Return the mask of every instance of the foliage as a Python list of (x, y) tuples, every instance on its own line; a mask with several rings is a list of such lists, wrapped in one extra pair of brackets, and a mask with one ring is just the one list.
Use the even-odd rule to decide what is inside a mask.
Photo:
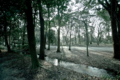
[(103, 20), (107, 22), (110, 21), (110, 18), (106, 10), (102, 9), (103, 10), (97, 11), (97, 15), (103, 19), (105, 19)]
[(51, 29), (50, 28), (50, 33), (49, 33), (47, 33), (47, 36), (48, 38), (48, 34), (49, 34), (50, 38), (50, 43), (55, 43), (56, 40), (55, 35), (55, 31)]

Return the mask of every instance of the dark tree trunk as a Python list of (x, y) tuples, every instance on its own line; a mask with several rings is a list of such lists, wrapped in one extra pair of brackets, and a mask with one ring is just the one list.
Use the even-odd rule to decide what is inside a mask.
[[(0, 46), (1, 44), (1, 35), (0, 37)], [(1, 50), (0, 48), (0, 52), (1, 54)]]
[(99, 29), (98, 32), (97, 44), (99, 47)]
[[(120, 48), (120, 45), (118, 44), (120, 44), (117, 30), (116, 21), (118, 17), (119, 19), (120, 14), (119, 16), (116, 16), (117, 7), (116, 3), (118, 2), (115, 0), (111, 0), (111, 4), (105, 4), (99, 0), (98, 1), (108, 12), (111, 18), (111, 25), (112, 33), (113, 43), (114, 57), (114, 58), (119, 59), (120, 59), (120, 50), (119, 52)], [(120, 30), (119, 28), (118, 26), (118, 30)], [(120, 10), (120, 5), (119, 8)], [(119, 11), (118, 14), (120, 13)], [(111, 5), (111, 9), (110, 7)], [(119, 22), (118, 21), (118, 23), (119, 23)]]
[(45, 37), (44, 40), (45, 38), (44, 43), (44, 49), (46, 49), (46, 32), (44, 36)]
[(36, 53), (35, 39), (35, 36), (34, 27), (32, 13), (31, 0), (26, 0), (26, 4), (27, 8), (26, 10), (27, 24), (27, 30), (28, 38), (29, 48), (31, 56), (32, 66), (32, 68), (36, 68), (39, 67), (39, 64)]
[[(87, 23), (86, 24), (84, 20), (84, 23), (86, 31), (86, 44), (87, 56), (89, 56), (88, 49), (88, 42), (89, 44), (88, 39), (88, 28)], [(85, 21), (87, 22), (87, 20)]]
[(113, 39), (114, 53), (114, 58), (119, 59), (120, 59), (120, 46), (118, 42), (120, 41), (118, 41), (117, 28), (116, 21), (114, 12), (116, 12), (116, 0), (112, 0), (111, 4), (112, 2), (111, 6), (111, 10), (112, 8), (111, 13), (111, 18), (112, 32)]
[(71, 50), (71, 31), (70, 33), (70, 37), (69, 46), (69, 50)]
[(58, 43), (57, 48), (57, 52), (60, 52), (60, 26), (58, 29)]
[(6, 17), (4, 17), (5, 21), (4, 27), (4, 31), (5, 35), (4, 34), (5, 39), (5, 43), (7, 47), (8, 52), (11, 52), (10, 45), (8, 44), (7, 33), (7, 22)]
[(57, 48), (57, 52), (60, 52), (60, 25), (61, 23), (59, 11), (59, 4), (58, 6), (58, 27), (59, 25), (58, 30), (58, 43)]
[(40, 38), (41, 36), (40, 49), (40, 55), (39, 59), (45, 60), (43, 59), (45, 59), (45, 55), (44, 52), (45, 54), (44, 47), (44, 21), (43, 17), (42, 10), (41, 0), (37, 1), (39, 2), (39, 15), (40, 19), (41, 31), (40, 30), (41, 34)]

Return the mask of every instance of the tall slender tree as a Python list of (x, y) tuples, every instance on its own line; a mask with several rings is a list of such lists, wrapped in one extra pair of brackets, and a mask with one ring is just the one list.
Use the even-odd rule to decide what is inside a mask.
[(25, 13), (26, 13), (27, 21), (27, 32), (28, 36), (29, 48), (31, 56), (32, 66), (34, 68), (40, 67), (39, 66), (39, 64), (36, 53), (35, 39), (34, 25), (33, 22), (32, 10), (31, 3), (33, 1), (29, 0), (28, 1), (26, 0), (25, 4), (26, 2), (26, 8), (27, 6)]
[(87, 56), (89, 56), (88, 47), (88, 43), (89, 45), (88, 40), (88, 27), (86, 21), (87, 23), (87, 19), (83, 21), (84, 25), (85, 25), (86, 35), (86, 46)]
[(44, 46), (44, 22), (43, 15), (42, 11), (44, 11), (42, 9), (41, 0), (38, 0), (39, 12), (40, 24), (41, 25), (40, 29), (41, 35), (40, 33), (41, 37), (40, 35), (41, 39), (40, 42), (41, 40), (40, 45), (40, 57), (39, 58), (43, 60), (45, 59), (45, 55)]

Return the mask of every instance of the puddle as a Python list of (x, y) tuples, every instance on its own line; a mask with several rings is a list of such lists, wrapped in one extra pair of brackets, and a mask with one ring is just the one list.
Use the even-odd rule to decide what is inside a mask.
[(71, 70), (75, 71), (79, 73), (87, 74), (91, 76), (102, 77), (113, 77), (112, 74), (111, 76), (112, 72), (111, 73), (110, 75), (110, 72), (108, 73), (106, 70), (97, 68), (95, 67), (85, 65), (81, 64), (77, 64), (69, 62), (62, 61), (58, 59), (54, 59), (47, 57), (45, 57), (45, 60), (51, 63), (56, 66), (60, 66)]

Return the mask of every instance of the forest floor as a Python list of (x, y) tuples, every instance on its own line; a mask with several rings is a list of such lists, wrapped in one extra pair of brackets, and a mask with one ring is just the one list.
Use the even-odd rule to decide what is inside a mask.
[[(39, 60), (39, 61), (42, 66), (36, 69), (31, 69), (31, 60), (29, 55), (21, 55), (17, 53), (8, 53), (4, 51), (1, 53), (0, 54), (0, 80), (114, 80), (111, 78), (112, 79), (108, 78), (108, 79), (103, 77), (99, 78), (100, 77), (94, 77), (86, 74), (78, 73), (72, 70), (64, 68), (59, 66), (55, 66), (50, 63), (46, 61)], [(104, 69), (114, 71), (120, 71), (120, 61), (117, 60), (112, 58), (112, 56), (113, 56), (111, 52), (102, 52), (90, 51), (89, 54), (91, 56), (87, 57), (86, 54), (86, 52), (84, 51), (75, 50), (75, 49), (70, 51), (67, 49), (62, 49), (60, 53), (57, 53), (55, 49), (50, 49), (52, 50), (45, 50), (45, 52), (48, 57), (55, 58), (65, 61), (74, 63), (79, 64), (83, 64), (87, 65)], [(116, 78), (115, 80), (117, 80)]]

